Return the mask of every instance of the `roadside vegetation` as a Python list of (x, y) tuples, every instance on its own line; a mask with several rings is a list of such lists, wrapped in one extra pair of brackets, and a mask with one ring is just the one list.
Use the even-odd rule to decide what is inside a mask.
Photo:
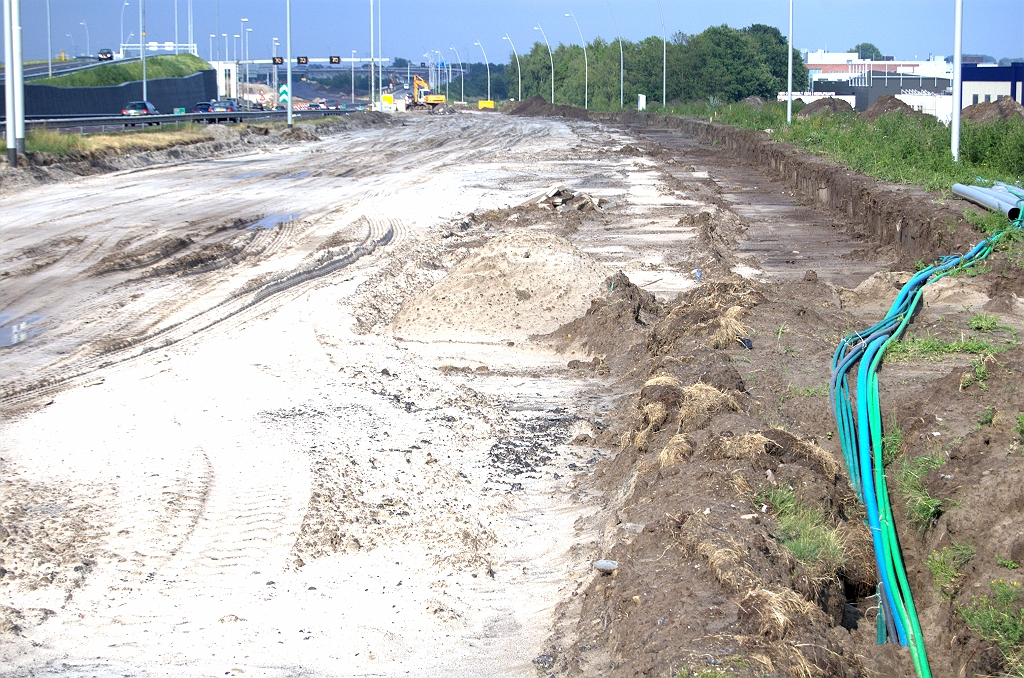
[[(113, 150), (118, 152), (145, 151), (161, 150), (172, 146), (200, 142), (210, 138), (205, 126), (194, 124), (188, 124), (175, 127), (159, 129), (155, 127), (147, 130), (85, 135), (45, 129), (28, 130), (26, 137), (26, 151), (30, 153), (50, 153), (60, 157), (77, 156)], [(6, 144), (0, 139), (0, 153), (6, 153)]]
[(793, 490), (783, 487), (771, 488), (765, 487), (757, 494), (756, 500), (769, 506), (779, 522), (781, 543), (789, 549), (797, 560), (819, 572), (829, 575), (841, 568), (846, 562), (846, 550), (841, 534), (830, 522), (821, 510), (807, 507), (798, 501)]
[[(67, 87), (111, 86), (142, 80), (142, 64), (138, 61), (124, 63), (111, 63), (52, 78), (35, 80), (32, 84), (40, 84)], [(179, 54), (147, 58), (147, 79), (185, 77), (204, 70), (208, 70), (212, 67), (204, 60), (191, 54)]]
[(1024, 676), (1024, 596), (1021, 583), (1001, 579), (990, 582), (990, 595), (972, 596), (971, 604), (964, 606), (957, 606), (956, 611), (969, 628), (985, 640), (994, 643), (1000, 650), (1004, 657), (1007, 676)]
[(931, 454), (910, 458), (905, 457), (896, 474), (897, 487), (905, 499), (908, 518), (921, 531), (927, 530), (944, 512), (943, 501), (930, 494), (924, 480), (931, 470), (941, 467), (945, 460), (945, 455), (940, 449)]
[(933, 575), (935, 584), (944, 599), (951, 600), (956, 597), (962, 587), (963, 570), (977, 554), (974, 547), (968, 544), (961, 544), (953, 541), (952, 545), (933, 552), (927, 559), (926, 564)]

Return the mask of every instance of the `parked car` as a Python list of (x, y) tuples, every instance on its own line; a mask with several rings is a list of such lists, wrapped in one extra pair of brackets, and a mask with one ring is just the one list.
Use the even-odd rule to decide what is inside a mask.
[(211, 102), (199, 102), (195, 104), (193, 112), (196, 113), (209, 113), (213, 110)]
[(140, 101), (136, 102), (130, 102), (123, 107), (122, 115), (128, 116), (159, 115), (159, 111), (149, 101)]
[(238, 104), (233, 100), (227, 99), (229, 100), (220, 100), (212, 102), (212, 110), (217, 113), (224, 112), (238, 112), (239, 110)]
[(114, 53), (109, 49), (102, 49), (97, 53), (97, 57), (99, 61), (112, 61), (114, 58)]

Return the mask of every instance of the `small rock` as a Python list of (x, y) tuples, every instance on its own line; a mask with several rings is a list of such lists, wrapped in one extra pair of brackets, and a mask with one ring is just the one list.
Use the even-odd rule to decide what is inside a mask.
[(807, 282), (817, 282), (818, 278), (816, 271), (812, 270), (807, 270), (802, 281)]
[(593, 565), (594, 569), (603, 574), (610, 574), (614, 572), (618, 569), (618, 561), (602, 559), (594, 562)]

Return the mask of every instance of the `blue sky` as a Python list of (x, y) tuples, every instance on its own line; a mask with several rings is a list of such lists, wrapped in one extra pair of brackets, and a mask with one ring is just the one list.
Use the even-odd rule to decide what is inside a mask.
[[(401, 56), (419, 61), (427, 50), (448, 51), (453, 44), (466, 60), (483, 60), (475, 41), (481, 40), (491, 62), (507, 61), (509, 53), (506, 31), (522, 53), (541, 35), (532, 28), (540, 22), (552, 43), (579, 43), (576, 26), (564, 13), (574, 11), (587, 41), (597, 36), (636, 39), (662, 32), (656, 0), (382, 0), (384, 56)], [(898, 58), (927, 58), (929, 54), (952, 53), (954, 0), (796, 0), (795, 45), (802, 49), (843, 50), (859, 42), (871, 42)], [(294, 53), (312, 56), (349, 55), (354, 48), (364, 55), (369, 53), (369, 0), (292, 0)], [(249, 17), (251, 57), (267, 58), (273, 37), (284, 39), (285, 0), (193, 0), (195, 33), (201, 57), (209, 58), (209, 34), (216, 32), (218, 3), (221, 33), (238, 34), (240, 17)], [(760, 22), (786, 29), (789, 0), (662, 0), (666, 31), (694, 33), (720, 23), (738, 27)], [(85, 52), (87, 23), (90, 51), (118, 46), (123, 0), (50, 0), (53, 48)], [(964, 51), (1001, 56), (1024, 56), (1024, 0), (965, 0)], [(22, 0), (25, 49), (27, 59), (46, 58), (46, 0)], [(174, 0), (146, 0), (149, 39), (162, 42), (174, 39)], [(138, 0), (130, 0), (124, 12), (124, 33), (138, 32)], [(187, 0), (178, 0), (181, 40), (185, 41)]]

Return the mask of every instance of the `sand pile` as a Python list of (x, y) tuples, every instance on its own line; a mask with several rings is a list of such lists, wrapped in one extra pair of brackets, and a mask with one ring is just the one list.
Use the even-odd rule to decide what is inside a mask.
[(591, 299), (601, 294), (603, 281), (611, 275), (610, 271), (564, 239), (543, 232), (520, 230), (501, 235), (459, 264), (440, 282), (404, 303), (392, 326), (395, 337), (427, 341), (466, 341), (475, 342), (520, 341), (532, 335), (550, 333), (563, 324), (584, 314), (590, 305)]

